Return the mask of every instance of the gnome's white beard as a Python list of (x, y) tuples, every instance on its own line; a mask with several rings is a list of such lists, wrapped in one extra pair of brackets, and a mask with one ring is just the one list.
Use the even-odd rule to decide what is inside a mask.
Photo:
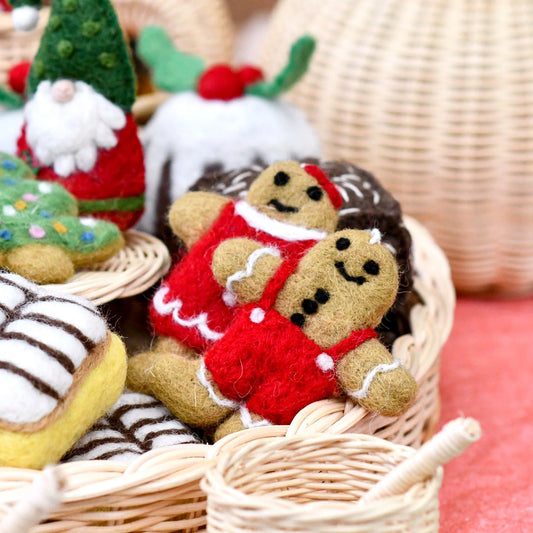
[(75, 82), (75, 96), (67, 103), (58, 103), (52, 96), (52, 84), (48, 81), (43, 81), (39, 85), (35, 95), (25, 106), (26, 140), (41, 163), (47, 166), (53, 166), (55, 173), (62, 177), (67, 177), (78, 169), (85, 172), (92, 170), (97, 160), (98, 148), (110, 149), (116, 146), (117, 140), (114, 130), (120, 130), (126, 125), (126, 117), (124, 112), (84, 82)]

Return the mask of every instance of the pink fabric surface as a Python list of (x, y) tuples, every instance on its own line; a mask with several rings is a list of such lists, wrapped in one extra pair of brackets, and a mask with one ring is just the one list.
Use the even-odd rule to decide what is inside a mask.
[(440, 493), (441, 509), (441, 532), (467, 532), (533, 532), (533, 298), (511, 301), (494, 301), (459, 298), (452, 333), (442, 353), (441, 382), (442, 424), (460, 415), (475, 417), (482, 425), (483, 437), (468, 450), (446, 466), (443, 485)]

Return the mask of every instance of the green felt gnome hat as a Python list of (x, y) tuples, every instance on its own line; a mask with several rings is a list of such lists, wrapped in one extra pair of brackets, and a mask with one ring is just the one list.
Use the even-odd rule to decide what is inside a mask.
[[(129, 112), (135, 99), (135, 78), (128, 50), (114, 10), (109, 0), (52, 0), (52, 8), (50, 18), (43, 36), (28, 79), (28, 92), (30, 96), (35, 92), (39, 83), (44, 80), (55, 81), (62, 78), (85, 82), (109, 100)], [(40, 7), (40, 0), (11, 0), (15, 12), (20, 8), (27, 7), (31, 8)]]

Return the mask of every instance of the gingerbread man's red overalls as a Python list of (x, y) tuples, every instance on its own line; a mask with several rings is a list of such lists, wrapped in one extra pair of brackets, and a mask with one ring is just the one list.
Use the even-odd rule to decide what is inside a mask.
[(273, 308), (278, 294), (287, 279), (294, 271), (297, 265), (297, 259), (284, 262), (268, 285), (260, 302), (247, 305), (241, 308), (236, 318), (224, 336), (214, 344), (204, 356), (205, 367), (211, 372), (212, 378), (225, 397), (246, 406), (248, 410), (276, 424), (289, 424), (297, 413), (308, 404), (340, 393), (336, 376), (336, 363), (345, 355), (369, 339), (378, 337), (372, 328), (355, 332), (332, 348), (323, 349), (305, 335), (301, 329)]

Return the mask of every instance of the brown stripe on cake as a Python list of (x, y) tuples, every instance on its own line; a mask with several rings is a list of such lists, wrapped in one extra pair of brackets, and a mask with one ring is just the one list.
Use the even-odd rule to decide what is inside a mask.
[(129, 452), (129, 453), (133, 453), (137, 455), (140, 455), (138, 451), (127, 448), (119, 448), (119, 449), (106, 452), (102, 454), (97, 456), (93, 459), (91, 460), (105, 460), (110, 459), (117, 456), (118, 455)]
[(129, 431), (136, 433), (135, 432), (144, 426), (154, 424), (170, 421), (172, 419), (168, 415), (164, 415), (157, 418), (147, 418), (141, 419), (137, 421), (129, 427)]
[(131, 410), (142, 408), (148, 408), (161, 407), (161, 403), (156, 400), (146, 403), (128, 404), (124, 405), (116, 409), (108, 418), (110, 419), (119, 419), (125, 414)]
[[(107, 444), (129, 444), (124, 437), (120, 436), (121, 437), (103, 437), (98, 439), (92, 440), (84, 445), (76, 448), (74, 451), (73, 455), (83, 455), (91, 451), (99, 446)], [(90, 430), (93, 431), (94, 427)]]
[(170, 429), (155, 431), (147, 434), (144, 439), (145, 442), (143, 444), (147, 445), (152, 444), (149, 442), (162, 435), (189, 435), (193, 439), (191, 432), (184, 428), (185, 429)]
[(50, 302), (67, 303), (76, 305), (90, 312), (96, 316), (96, 317), (101, 318), (101, 316), (98, 311), (88, 306), (78, 302), (70, 299), (57, 296), (53, 296), (49, 295), (51, 296), (40, 297), (38, 302), (46, 301)]
[(51, 347), (25, 334), (17, 332), (4, 332), (2, 335), (2, 339), (23, 341), (32, 346), (39, 349), (58, 362), (65, 370), (73, 375), (76, 369), (74, 364), (70, 358), (62, 352)]
[(0, 361), (0, 370), (4, 370), (10, 372), (23, 378), (27, 380), (35, 389), (44, 394), (58, 401), (61, 399), (60, 394), (53, 388), (45, 382), (39, 378), (20, 368), (10, 363)]
[(73, 336), (83, 344), (87, 351), (92, 351), (98, 345), (90, 339), (77, 328), (73, 325), (58, 319), (54, 319), (42, 314), (34, 313), (30, 313), (22, 315), (23, 318), (33, 320), (37, 322), (55, 327), (63, 330)]

